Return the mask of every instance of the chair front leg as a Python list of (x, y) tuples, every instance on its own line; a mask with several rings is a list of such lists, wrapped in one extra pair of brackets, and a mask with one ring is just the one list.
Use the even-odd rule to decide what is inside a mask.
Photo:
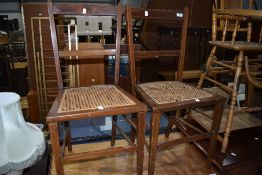
[(156, 113), (152, 112), (151, 121), (151, 130), (150, 141), (149, 160), (148, 171), (148, 175), (153, 175), (154, 173), (155, 165), (157, 150), (158, 143), (158, 139), (160, 124), (160, 118), (161, 114), (160, 113)]
[(58, 127), (58, 123), (48, 123), (49, 130), (50, 134), (50, 138), (51, 142), (53, 156), (56, 170), (56, 173), (59, 175), (64, 175), (64, 171), (63, 164), (61, 158), (61, 153), (59, 141)]
[(144, 150), (145, 132), (146, 114), (146, 112), (139, 112), (137, 116), (137, 134), (137, 143), (138, 147), (137, 154), (137, 173), (138, 175), (142, 175), (143, 174), (143, 170), (144, 154)]
[(210, 140), (208, 152), (207, 159), (207, 168), (210, 168), (212, 163), (212, 161), (216, 147), (217, 139), (220, 127), (222, 117), (225, 103), (225, 100), (221, 100), (219, 103), (214, 106), (214, 112), (212, 125), (211, 127), (211, 131), (210, 131), (212, 135), (211, 134)]

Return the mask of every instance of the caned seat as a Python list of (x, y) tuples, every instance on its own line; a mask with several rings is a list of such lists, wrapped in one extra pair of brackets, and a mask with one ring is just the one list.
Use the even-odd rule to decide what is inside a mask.
[[(229, 109), (227, 115), (227, 119), (224, 133), (224, 137), (220, 139), (223, 142), (221, 150), (222, 152), (226, 152), (228, 147), (229, 137), (232, 126), (237, 98), (238, 87), (241, 82), (239, 80), (242, 75), (248, 79), (247, 83), (250, 83), (258, 87), (262, 87), (261, 82), (261, 75), (260, 71), (261, 67), (261, 58), (256, 58), (255, 55), (259, 54), (262, 50), (261, 37), (262, 39), (262, 27), (259, 33), (253, 33), (253, 26), (259, 24), (261, 27), (262, 15), (262, 11), (252, 9), (253, 4), (253, 0), (249, 0), (249, 9), (242, 9), (242, 1), (233, 1), (236, 2), (241, 2), (238, 9), (214, 8), (212, 18), (212, 39), (209, 43), (212, 47), (211, 52), (206, 62), (205, 66), (202, 66), (202, 71), (198, 85), (199, 89), (204, 86), (204, 81), (211, 83), (225, 91), (231, 97)], [(246, 106), (251, 107), (253, 87), (248, 90)], [(218, 51), (222, 50), (227, 51), (235, 55), (224, 59)], [(220, 77), (227, 77), (223, 80), (214, 78), (209, 75), (220, 75)], [(229, 87), (225, 84), (225, 80), (228, 81), (233, 82), (233, 86)], [(255, 108), (242, 111), (253, 111), (261, 110), (261, 108)], [(245, 62), (245, 72), (243, 71), (244, 64)]]
[(58, 113), (68, 112), (75, 111), (86, 110), (103, 109), (115, 107), (134, 105), (135, 103), (119, 89), (116, 86), (112, 85), (93, 85), (95, 86), (84, 87), (65, 89), (58, 109)]
[[(73, 4), (67, 3), (63, 4), (59, 3), (53, 3), (49, 0), (48, 6), (50, 29), (52, 39), (53, 53), (53, 57), (55, 61), (56, 72), (59, 91), (58, 95), (53, 104), (48, 114), (46, 119), (49, 129), (53, 155), (56, 171), (58, 175), (64, 175), (64, 164), (68, 162), (98, 158), (111, 156), (117, 153), (126, 152), (137, 152), (137, 174), (142, 175), (143, 173), (144, 145), (145, 117), (147, 108), (146, 106), (119, 86), (118, 85), (119, 80), (120, 54), (121, 22), (122, 17), (121, 2), (118, 6), (104, 5)], [(117, 31), (115, 44), (113, 49), (104, 49), (102, 45), (83, 50), (79, 47), (77, 38), (75, 40), (74, 51), (70, 38), (66, 44), (62, 44), (58, 38), (65, 35), (57, 32), (63, 32), (63, 27), (60, 31), (58, 28), (61, 24), (55, 24), (55, 15), (82, 15), (83, 17), (95, 15), (112, 16), (116, 16), (117, 24)], [(63, 86), (68, 82), (62, 79), (68, 79), (65, 75), (61, 73), (61, 66), (60, 61), (68, 60), (75, 65), (80, 64), (79, 60), (84, 59), (92, 59), (92, 63), (95, 63), (97, 57), (100, 61), (105, 56), (115, 56), (115, 83), (112, 85), (107, 84), (79, 87), (74, 83), (70, 83), (71, 87), (67, 88)], [(112, 136), (111, 145), (105, 148), (93, 151), (78, 153), (72, 152), (73, 147), (71, 143), (70, 121), (77, 120), (107, 117), (112, 115)], [(117, 115), (122, 115), (128, 123), (136, 129), (137, 139), (136, 143), (130, 141), (130, 140), (121, 127), (117, 125)], [(116, 129), (128, 142), (127, 146), (115, 144)], [(58, 128), (64, 129), (64, 133), (63, 143), (60, 150), (59, 132)], [(129, 117), (136, 117), (137, 122), (135, 124)], [(64, 150), (67, 145), (69, 153), (66, 153)], [(69, 79), (76, 77), (70, 75)]]
[[(181, 10), (153, 9), (147, 9), (131, 8), (127, 7), (126, 16), (127, 25), (129, 64), (131, 79), (131, 85), (132, 93), (135, 94), (146, 103), (151, 112), (150, 121), (150, 129), (151, 131), (149, 144), (146, 140), (145, 143), (149, 151), (148, 175), (154, 174), (154, 170), (157, 154), (157, 150), (160, 148), (165, 148), (170, 146), (188, 142), (192, 142), (206, 138), (210, 138), (210, 141), (207, 162), (207, 166), (210, 167), (216, 143), (216, 139), (221, 120), (224, 104), (224, 98), (210, 93), (190, 85), (181, 82), (183, 77), (183, 71), (185, 56), (185, 52), (188, 21), (188, 8)], [(173, 50), (144, 50), (136, 51), (133, 41), (132, 21), (136, 19), (145, 19), (145, 25), (154, 23), (154, 25), (163, 24), (163, 21), (173, 23), (182, 29), (180, 37), (181, 43), (180, 47)], [(138, 83), (140, 81), (137, 77), (138, 70), (135, 62), (143, 59), (144, 62), (149, 61), (150, 58), (160, 59), (164, 59), (170, 57), (177, 60), (177, 81), (162, 81)], [(183, 113), (184, 110), (197, 107), (204, 107), (206, 106), (210, 106), (214, 107), (213, 123), (210, 131), (203, 132), (194, 127), (187, 122), (184, 117), (179, 115)], [(158, 139), (160, 124), (160, 118), (162, 113), (171, 114), (176, 111), (177, 115), (169, 116), (169, 123), (167, 129), (166, 136), (167, 138), (172, 130), (173, 123), (182, 132), (184, 133), (185, 137), (160, 143), (158, 143)], [(194, 130), (197, 134), (190, 136), (186, 127), (189, 127)]]
[(237, 51), (243, 50), (254, 51), (260, 51), (262, 47), (262, 44), (260, 43), (253, 42), (239, 41), (234, 41), (234, 44), (232, 44), (232, 41), (210, 41), (209, 44), (214, 46), (221, 47)]
[(136, 86), (140, 89), (140, 90), (146, 93), (148, 97), (150, 97), (155, 103), (159, 104), (163, 104), (179, 102), (195, 101), (204, 98), (210, 97), (213, 95), (203, 90), (199, 89), (198, 89), (190, 85), (177, 81), (160, 81), (158, 82), (142, 83)]

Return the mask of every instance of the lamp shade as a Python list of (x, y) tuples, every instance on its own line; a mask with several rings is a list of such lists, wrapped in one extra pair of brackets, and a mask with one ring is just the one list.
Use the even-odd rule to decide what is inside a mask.
[(39, 128), (32, 124), (25, 122), (22, 112), (20, 104), (20, 96), (15, 93), (9, 92), (2, 92), (0, 95), (0, 174), (4, 174), (11, 171), (20, 170), (24, 169), (34, 164), (37, 159), (42, 156), (45, 150), (45, 141), (43, 133)]

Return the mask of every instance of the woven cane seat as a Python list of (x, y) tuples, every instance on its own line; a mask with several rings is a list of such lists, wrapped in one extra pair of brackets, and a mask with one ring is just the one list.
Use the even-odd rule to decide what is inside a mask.
[(198, 99), (210, 97), (213, 95), (205, 91), (189, 85), (176, 81), (160, 81), (162, 82), (157, 82), (143, 83), (138, 86), (147, 94), (158, 104), (163, 104), (177, 102), (190, 100), (194, 99)]
[(234, 43), (233, 45), (231, 41), (223, 41), (225, 42), (219, 41), (212, 41), (208, 42), (212, 45), (219, 46), (219, 47), (223, 47), (235, 50), (261, 50), (262, 48), (262, 44), (253, 42), (239, 41), (234, 41)]
[(65, 112), (84, 110), (100, 109), (112, 107), (116, 107), (130, 105), (134, 105), (135, 103), (130, 99), (116, 87), (112, 85), (95, 85), (97, 86), (83, 87), (67, 89), (64, 92), (60, 105), (58, 109), (58, 113)]

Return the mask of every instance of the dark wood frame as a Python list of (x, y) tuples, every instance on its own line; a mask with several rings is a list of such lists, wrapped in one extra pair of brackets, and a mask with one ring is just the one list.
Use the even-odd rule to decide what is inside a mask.
[[(137, 153), (137, 174), (142, 175), (143, 173), (144, 147), (144, 136), (145, 126), (146, 106), (117, 85), (119, 81), (120, 48), (121, 26), (122, 11), (121, 10), (122, 5), (119, 2), (118, 6), (104, 6), (100, 5), (96, 6), (88, 6), (84, 4), (53, 4), (50, 0), (48, 3), (48, 9), (50, 22), (50, 26), (54, 57), (59, 89), (59, 93), (50, 110), (46, 119), (49, 129), (53, 155), (57, 174), (62, 175), (64, 174), (63, 164), (67, 162), (110, 156), (117, 153), (136, 151)], [(99, 55), (116, 55), (115, 78), (115, 87), (123, 93), (127, 97), (135, 103), (131, 105), (111, 107), (100, 110), (99, 109), (75, 111), (58, 113), (58, 109), (64, 93), (64, 89), (62, 80), (60, 64), (60, 56), (84, 56), (84, 60)], [(101, 49), (96, 51), (92, 50), (66, 51), (59, 51), (58, 48), (56, 31), (54, 18), (54, 14), (71, 14), (78, 15), (82, 14), (82, 9), (86, 7), (87, 13), (83, 15), (113, 15), (117, 16), (117, 33), (115, 49)], [(69, 126), (69, 121), (75, 120), (105, 117), (106, 116), (113, 116), (112, 137), (111, 146), (115, 146), (115, 141), (116, 129), (119, 129), (120, 133), (127, 139), (129, 146), (125, 147), (113, 147), (109, 149), (105, 149), (89, 152), (85, 152), (76, 154), (64, 155), (64, 149), (67, 145), (70, 153), (72, 150), (70, 129)], [(125, 134), (123, 134), (117, 125), (116, 117), (121, 114), (121, 115), (132, 114), (136, 117), (138, 123), (133, 123), (132, 121), (127, 119), (131, 125), (137, 129), (137, 144), (131, 143)], [(64, 143), (62, 145), (62, 150), (60, 150), (58, 125), (60, 123), (64, 123), (65, 129)]]
[[(154, 58), (158, 58), (162, 56), (178, 56), (178, 70), (177, 80), (182, 82), (185, 53), (189, 9), (185, 8), (183, 11), (152, 9), (140, 9), (127, 7), (126, 17), (127, 19), (127, 27), (129, 54), (129, 61), (131, 76), (132, 93), (138, 95), (148, 106), (152, 112), (151, 117), (150, 130), (151, 128), (150, 143), (145, 142), (145, 143), (149, 150), (149, 155), (148, 174), (154, 174), (155, 163), (156, 159), (157, 149), (164, 148), (175, 145), (188, 142), (194, 142), (206, 138), (210, 139), (209, 149), (207, 153), (207, 167), (211, 166), (213, 156), (215, 149), (217, 138), (219, 128), (222, 116), (225, 100), (224, 98), (213, 94), (211, 97), (201, 98), (197, 103), (195, 100), (191, 100), (162, 104), (157, 104), (137, 83), (138, 81), (136, 77), (136, 61), (140, 59)], [(180, 49), (178, 50), (167, 50), (145, 51), (135, 51), (133, 42), (132, 21), (135, 18), (165, 20), (178, 20), (182, 23)], [(183, 120), (183, 124), (181, 125), (182, 118), (179, 118), (179, 113), (187, 109), (199, 107), (206, 107), (208, 106), (213, 106), (214, 112), (212, 125), (210, 131), (202, 132), (198, 130), (198, 134), (191, 136), (187, 133), (187, 131), (183, 125), (187, 122)], [(166, 136), (168, 137), (172, 129), (173, 124), (176, 124), (177, 128), (183, 132), (186, 137), (161, 143), (158, 143), (158, 139), (160, 124), (160, 118), (162, 113), (170, 112), (177, 111), (177, 116), (170, 116)], [(178, 17), (177, 13), (183, 14), (183, 17)], [(145, 15), (146, 11), (148, 12), (148, 16)], [(190, 126), (188, 122), (185, 126)], [(197, 129), (191, 126), (193, 129)]]

